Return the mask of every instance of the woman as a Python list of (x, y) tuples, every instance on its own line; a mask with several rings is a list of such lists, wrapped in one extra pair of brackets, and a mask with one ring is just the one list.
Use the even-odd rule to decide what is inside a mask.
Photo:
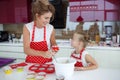
[(55, 8), (51, 5), (53, 4), (46, 4), (42, 2), (39, 0), (40, 1), (36, 1), (32, 3), (32, 12), (34, 21), (26, 24), (25, 25), (23, 29), (23, 34), (24, 50), (25, 54), (27, 54), (26, 61), (27, 62), (34, 63), (38, 63), (43, 64), (47, 62), (51, 62), (52, 60), (52, 56), (57, 52), (50, 50), (51, 46), (52, 46), (56, 45), (55, 36), (55, 31), (52, 25), (49, 24), (50, 20), (53, 16), (54, 12), (55, 14)]

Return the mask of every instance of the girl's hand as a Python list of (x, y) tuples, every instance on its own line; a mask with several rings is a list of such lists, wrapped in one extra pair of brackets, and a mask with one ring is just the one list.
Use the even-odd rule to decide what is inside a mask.
[(73, 70), (78, 71), (84, 71), (86, 69), (83, 67), (75, 67), (75, 69)]

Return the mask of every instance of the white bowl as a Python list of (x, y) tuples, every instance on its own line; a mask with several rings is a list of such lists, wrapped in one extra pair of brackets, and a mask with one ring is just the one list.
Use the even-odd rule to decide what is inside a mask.
[(56, 58), (57, 62), (54, 60), (53, 59), (53, 63), (55, 66), (55, 70), (56, 76), (64, 76), (66, 80), (68, 78), (69, 78), (73, 75), (74, 71), (74, 65), (76, 62), (77, 61), (69, 57), (59, 57), (61, 58)]

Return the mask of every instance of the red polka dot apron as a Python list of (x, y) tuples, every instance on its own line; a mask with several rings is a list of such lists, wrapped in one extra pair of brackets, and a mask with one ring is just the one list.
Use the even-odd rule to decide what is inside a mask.
[[(77, 57), (73, 54), (76, 52), (72, 52), (74, 53), (70, 56), (76, 59), (81, 60), (82, 58), (82, 54), (84, 50), (83, 48), (80, 52), (80, 56), (78, 57)], [(75, 63), (75, 67), (83, 67), (83, 66), (82, 62), (78, 61)]]
[[(32, 41), (30, 43), (30, 48), (35, 49), (33, 50), (44, 51), (48, 51), (48, 48), (46, 38), (46, 27), (44, 27), (44, 40), (39, 42), (34, 42), (35, 26), (36, 28), (35, 22), (34, 25), (32, 35)], [(45, 58), (41, 56), (33, 56), (27, 55), (26, 60), (26, 62), (32, 63), (36, 63), (43, 64), (47, 62), (51, 62), (52, 60), (52, 58)]]

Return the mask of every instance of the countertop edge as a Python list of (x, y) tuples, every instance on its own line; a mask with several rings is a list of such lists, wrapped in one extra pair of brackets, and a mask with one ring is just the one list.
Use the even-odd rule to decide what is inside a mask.
[[(87, 46), (86, 49), (93, 50), (119, 50), (120, 52), (120, 47), (116, 47), (102, 46)], [(18, 47), (23, 47), (23, 43), (12, 43), (6, 42), (2, 42), (1, 41), (0, 46), (12, 46), (15, 47), (13, 46)], [(57, 45), (61, 48), (68, 48), (73, 49), (70, 44), (59, 44)]]

